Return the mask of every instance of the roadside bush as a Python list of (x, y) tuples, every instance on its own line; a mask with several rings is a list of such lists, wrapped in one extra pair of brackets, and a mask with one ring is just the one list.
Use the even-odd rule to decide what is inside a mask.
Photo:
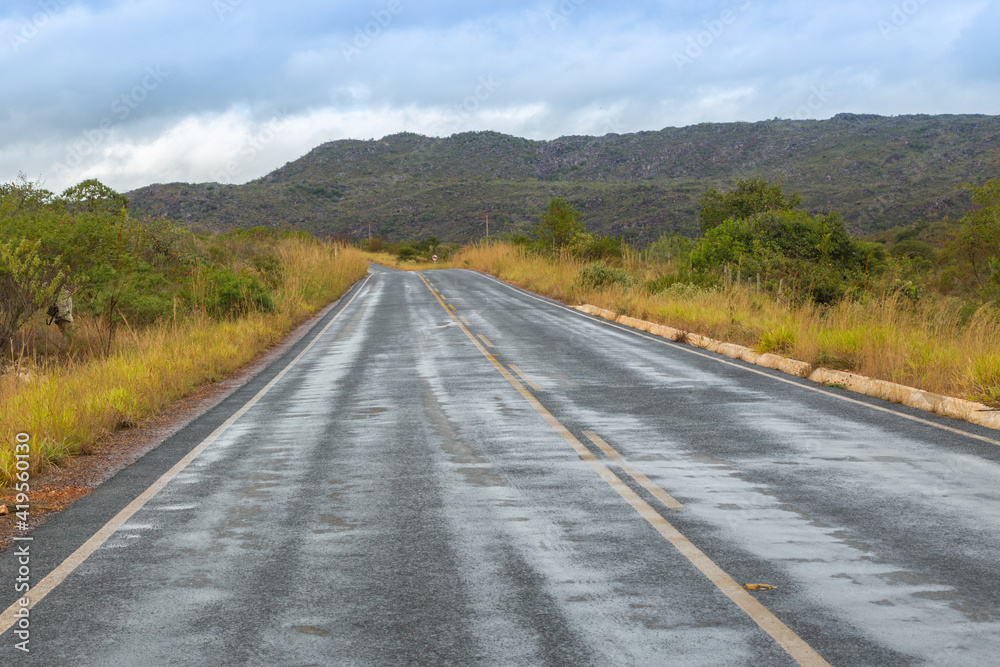
[(255, 256), (250, 263), (254, 270), (258, 272), (268, 289), (273, 290), (284, 282), (284, 270), (278, 258), (269, 254)]
[(397, 260), (402, 261), (414, 261), (418, 258), (420, 251), (413, 247), (408, 245), (403, 245), (396, 249)]
[(803, 296), (821, 304), (833, 303), (841, 299), (850, 289), (862, 286), (869, 276), (881, 274), (886, 266), (887, 255), (883, 246), (851, 238), (838, 212), (810, 217), (805, 212), (778, 210), (759, 213), (747, 219), (729, 219), (708, 230), (691, 254), (691, 264), (698, 272), (717, 271), (726, 267), (739, 268), (744, 277), (760, 276), (798, 286)]
[(607, 236), (598, 237), (594, 236), (588, 238), (586, 243), (582, 252), (583, 257), (587, 259), (596, 260), (620, 258), (622, 254), (622, 244), (620, 240)]
[(675, 284), (681, 282), (681, 277), (677, 274), (664, 274), (654, 279), (648, 280), (644, 283), (644, 288), (647, 293), (652, 295), (657, 294), (666, 290)]
[(579, 275), (578, 281), (581, 286), (592, 289), (599, 289), (615, 285), (624, 288), (632, 287), (636, 280), (623, 269), (608, 266), (602, 259), (584, 266)]
[(226, 269), (217, 267), (210, 267), (203, 270), (196, 278), (197, 286), (194, 293), (195, 306), (201, 306), (207, 314), (216, 318), (234, 317), (253, 311), (269, 313), (274, 311), (274, 303), (272, 297), (255, 276), (244, 273), (235, 273)]

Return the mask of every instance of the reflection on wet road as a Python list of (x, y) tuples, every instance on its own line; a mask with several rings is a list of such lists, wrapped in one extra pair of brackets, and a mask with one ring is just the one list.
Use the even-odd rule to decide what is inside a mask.
[[(240, 392), (35, 533), (40, 579), (200, 442), (208, 443), (32, 609), (32, 654), (17, 653), (12, 629), (3, 634), (3, 664), (292, 664), (815, 665), (994, 664), (1000, 649), (1000, 511), (1000, 447), (817, 392), (582, 315), (470, 271), (403, 273), (377, 268), (296, 348)], [(942, 419), (949, 425), (1000, 440), (1000, 434)], [(217, 428), (255, 397), (256, 401), (222, 431)], [(747, 592), (747, 583), (766, 583), (771, 589)], [(14, 561), (0, 554), (5, 574)]]

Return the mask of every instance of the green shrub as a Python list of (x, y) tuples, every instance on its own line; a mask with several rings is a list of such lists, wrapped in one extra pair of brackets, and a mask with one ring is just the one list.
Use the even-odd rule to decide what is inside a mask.
[(623, 269), (607, 266), (603, 259), (586, 265), (580, 272), (578, 281), (581, 286), (592, 289), (599, 289), (615, 285), (624, 288), (632, 287), (636, 280)]
[(773, 283), (782, 278), (787, 286), (797, 286), (803, 296), (823, 305), (839, 301), (850, 289), (862, 286), (869, 277), (884, 272), (887, 256), (882, 245), (856, 240), (850, 236), (839, 213), (811, 216), (801, 211), (766, 211), (747, 219), (739, 220), (729, 219), (708, 230), (691, 254), (691, 264), (697, 272), (717, 272), (729, 265), (732, 276), (738, 266), (744, 278), (760, 276)]
[(223, 268), (211, 267), (204, 270), (202, 275), (205, 282), (203, 307), (208, 314), (216, 318), (239, 316), (251, 311), (266, 312), (273, 312), (275, 302), (256, 276), (243, 273), (236, 273)]
[(622, 254), (622, 244), (620, 240), (607, 236), (597, 237), (595, 236), (588, 239), (583, 250), (583, 256), (589, 259), (596, 260), (616, 258), (620, 258)]
[(52, 262), (45, 261), (38, 253), (39, 243), (22, 239), (18, 242), (10, 241), (0, 244), (0, 343), (6, 342), (36, 312), (53, 303), (66, 277), (59, 267), (59, 258)]
[(416, 248), (408, 245), (404, 245), (396, 249), (397, 259), (400, 261), (415, 261), (418, 257), (420, 253)]
[(656, 294), (664, 291), (681, 280), (677, 274), (665, 274), (645, 282), (644, 287), (645, 291), (650, 294)]
[(274, 290), (284, 282), (284, 270), (279, 259), (276, 256), (269, 255), (257, 255), (251, 261), (251, 265), (260, 275), (269, 290)]
[[(163, 274), (149, 270), (149, 266), (142, 266), (137, 270), (124, 278), (119, 285), (113, 285), (110, 281), (102, 284), (85, 295), (87, 300), (82, 299), (90, 311), (116, 318), (124, 317), (132, 327), (152, 324), (161, 319), (169, 319), (172, 315), (176, 285), (168, 281)], [(112, 299), (114, 307), (113, 312), (109, 312)]]

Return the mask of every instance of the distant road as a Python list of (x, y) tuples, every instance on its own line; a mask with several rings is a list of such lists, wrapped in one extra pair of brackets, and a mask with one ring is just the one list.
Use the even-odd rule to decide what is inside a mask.
[[(302, 341), (233, 395), (31, 535), (31, 576), (37, 603), (30, 615), (30, 655), (18, 650), (8, 611), (0, 644), (0, 665), (823, 665), (996, 665), (1000, 644), (1000, 434), (798, 380), (601, 321), (470, 271), (407, 273), (375, 267)], [(12, 548), (0, 555), (2, 608), (15, 602), (17, 558)], [(747, 592), (750, 582), (774, 587)]]

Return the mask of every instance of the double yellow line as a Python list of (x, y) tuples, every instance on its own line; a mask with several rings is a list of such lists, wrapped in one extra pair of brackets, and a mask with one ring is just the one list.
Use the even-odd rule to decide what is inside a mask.
[[(422, 275), (418, 275), (443, 308), (481, 353), (536, 411), (574, 450), (582, 459), (644, 519), (698, 569), (724, 594), (766, 632), (800, 665), (811, 667), (829, 666), (828, 662), (727, 573), (698, 548), (605, 465), (525, 388), (483, 345), (460, 320), (453, 308), (449, 309), (438, 293)], [(622, 468), (670, 509), (682, 509), (682, 505), (640, 473), (624, 463), (624, 459), (595, 433), (586, 430), (585, 434), (613, 461), (622, 464)], [(651, 491), (654, 486), (659, 493)]]

